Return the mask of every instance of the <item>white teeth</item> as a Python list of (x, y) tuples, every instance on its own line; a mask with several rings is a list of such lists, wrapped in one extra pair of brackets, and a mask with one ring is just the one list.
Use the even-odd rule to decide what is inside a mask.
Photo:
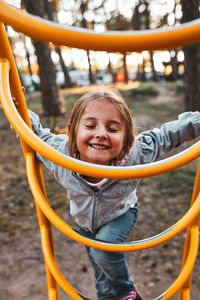
[(92, 144), (92, 146), (91, 144), (92, 148), (99, 149), (107, 149), (107, 147), (102, 145), (100, 145)]

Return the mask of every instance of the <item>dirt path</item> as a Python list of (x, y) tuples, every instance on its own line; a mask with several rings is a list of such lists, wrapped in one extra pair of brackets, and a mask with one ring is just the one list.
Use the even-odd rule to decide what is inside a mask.
[[(16, 139), (14, 132), (10, 130), (7, 122), (0, 111), (0, 143), (1, 147), (0, 164), (0, 243), (1, 247), (0, 254), (0, 300), (47, 300), (47, 293), (44, 262), (40, 242), (40, 236), (33, 199), (26, 178), (24, 160), (20, 146)], [(183, 233), (170, 242), (152, 249), (127, 254), (130, 267), (130, 273), (134, 277), (136, 284), (146, 300), (153, 299), (169, 287), (178, 275), (181, 267), (181, 259), (185, 233)], [(155, 234), (171, 226), (187, 211), (188, 207), (180, 198), (175, 204), (172, 199), (161, 199), (157, 201), (153, 190), (144, 185), (139, 192), (139, 202), (140, 214), (134, 230), (130, 236), (130, 240), (142, 239)], [(54, 235), (58, 265), (66, 278), (79, 290), (92, 300), (96, 300), (93, 273), (83, 246), (64, 236), (54, 228)], [(199, 282), (200, 277), (198, 257), (194, 271), (191, 300), (200, 300)], [(158, 121), (146, 116), (137, 116), (136, 123), (139, 128), (145, 129), (160, 125)], [(58, 189), (50, 174), (45, 169), (45, 181), (51, 194)], [(73, 225), (73, 221), (66, 210), (58, 206), (56, 212), (67, 222)], [(155, 101), (170, 101), (172, 95), (162, 90)], [(60, 294), (60, 300), (70, 299), (62, 290)]]

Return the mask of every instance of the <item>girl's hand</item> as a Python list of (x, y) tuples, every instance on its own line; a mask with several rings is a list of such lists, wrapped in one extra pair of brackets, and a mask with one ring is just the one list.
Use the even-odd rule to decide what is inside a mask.
[(19, 103), (15, 97), (12, 97), (14, 104), (16, 107), (17, 109), (19, 105)]
[[(15, 97), (12, 97), (14, 104), (16, 107), (17, 109), (19, 107), (19, 103)], [(25, 92), (25, 88), (23, 87), (22, 86), (22, 91)]]
[[(15, 97), (12, 97), (14, 104), (16, 107), (16, 109), (19, 105), (19, 103)], [(22, 91), (25, 92), (25, 88), (23, 87), (22, 86)], [(0, 103), (0, 109), (2, 109), (2, 105)]]
[[(15, 97), (12, 97), (15, 107), (18, 108), (19, 104), (19, 103), (16, 99)], [(2, 111), (2, 105), (0, 103), (0, 108)]]

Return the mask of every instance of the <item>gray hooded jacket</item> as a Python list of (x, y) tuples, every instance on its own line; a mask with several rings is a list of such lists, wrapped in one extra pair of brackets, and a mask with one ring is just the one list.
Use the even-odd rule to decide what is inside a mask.
[[(70, 212), (79, 226), (86, 230), (96, 233), (100, 227), (117, 217), (123, 214), (137, 202), (136, 189), (140, 179), (128, 180), (116, 180), (110, 179), (101, 187), (99, 191), (95, 191), (91, 186), (89, 186), (82, 176), (78, 174), (63, 168), (49, 161), (37, 153), (38, 158), (48, 169), (52, 171), (57, 181), (64, 189), (70, 202)], [(165, 123), (160, 128), (156, 128), (152, 130), (146, 131), (138, 135), (133, 145), (128, 159), (124, 166), (129, 166), (143, 164), (153, 162), (159, 159), (162, 155), (179, 146), (184, 142), (191, 140), (200, 135), (200, 112), (187, 112), (179, 115), (178, 120)], [(58, 151), (65, 155), (69, 155), (68, 148), (68, 140), (65, 134), (56, 135), (51, 133), (49, 129), (43, 128), (39, 121), (38, 117), (34, 112), (29, 111), (31, 121), (35, 134), (52, 147)]]

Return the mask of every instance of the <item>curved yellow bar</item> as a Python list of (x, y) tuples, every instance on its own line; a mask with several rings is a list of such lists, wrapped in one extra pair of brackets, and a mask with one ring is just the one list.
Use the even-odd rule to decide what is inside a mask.
[(119, 179), (140, 178), (158, 175), (167, 172), (171, 171), (185, 165), (200, 156), (200, 142), (198, 142), (191, 147), (184, 151), (167, 159), (148, 164), (126, 167), (116, 167), (97, 165), (88, 163), (69, 157), (63, 155), (48, 145), (35, 135), (31, 129), (26, 124), (20, 116), (13, 102), (9, 87), (9, 64), (5, 61), (0, 61), (0, 79), (2, 83), (0, 86), (0, 97), (4, 111), (10, 123), (22, 139), (34, 150), (51, 161), (63, 167), (78, 173), (95, 177)]
[(187, 279), (190, 275), (193, 269), (193, 267), (195, 263), (198, 252), (199, 240), (199, 227), (197, 226), (193, 226), (191, 229), (191, 238), (189, 251), (185, 265), (178, 277), (175, 281), (166, 292), (165, 292), (163, 297), (159, 299), (165, 300), (170, 299), (171, 299), (183, 285)]
[(83, 299), (84, 298), (80, 296), (78, 291), (65, 279), (59, 270), (57, 266), (54, 258), (50, 250), (50, 244), (48, 238), (49, 234), (48, 233), (49, 228), (45, 226), (42, 226), (41, 229), (41, 237), (42, 247), (45, 259), (45, 261), (47, 264), (51, 272), (55, 279), (66, 293), (71, 297), (74, 299), (79, 300)]
[(51, 42), (57, 45), (66, 45), (64, 46), (79, 48), (87, 50), (93, 50), (113, 52), (128, 52), (148, 50), (158, 50), (174, 48), (195, 43), (200, 40), (200, 20), (192, 21), (180, 26), (172, 28), (165, 28), (153, 30), (135, 31), (108, 31), (104, 33), (97, 33), (91, 30), (63, 26), (56, 23), (39, 18), (19, 10), (10, 6), (1, 0), (0, 1), (0, 20), (7, 24), (12, 26), (15, 30), (23, 33), (35, 39), (45, 42)]
[(181, 297), (180, 295), (179, 299), (184, 300), (190, 300), (190, 290), (188, 289), (184, 289), (181, 293)]
[[(184, 267), (175, 282), (171, 285), (169, 289), (164, 292), (162, 298), (164, 300), (171, 299), (178, 291), (187, 279), (191, 273), (198, 253), (199, 237), (199, 228), (195, 225), (191, 230), (191, 237), (189, 253), (187, 257), (186, 263)], [(41, 234), (42, 246), (44, 254), (45, 260), (54, 277), (59, 284), (66, 293), (74, 299), (83, 299), (79, 294), (77, 290), (73, 288), (63, 276), (60, 272), (50, 251), (49, 243), (48, 238), (48, 228), (45, 226), (42, 227)]]
[(185, 229), (192, 220), (197, 217), (200, 212), (200, 193), (195, 202), (183, 217), (174, 225), (170, 228), (164, 232), (160, 234), (144, 240), (130, 242), (128, 243), (116, 244), (101, 242), (86, 238), (76, 232), (55, 213), (46, 200), (39, 185), (37, 177), (37, 172), (35, 162), (35, 158), (33, 154), (27, 154), (25, 158), (26, 160), (26, 166), (28, 179), (31, 190), (37, 204), (41, 210), (50, 222), (62, 232), (74, 240), (85, 245), (104, 250), (108, 251), (119, 252), (125, 252), (136, 251), (146, 249), (160, 244), (167, 241)]

